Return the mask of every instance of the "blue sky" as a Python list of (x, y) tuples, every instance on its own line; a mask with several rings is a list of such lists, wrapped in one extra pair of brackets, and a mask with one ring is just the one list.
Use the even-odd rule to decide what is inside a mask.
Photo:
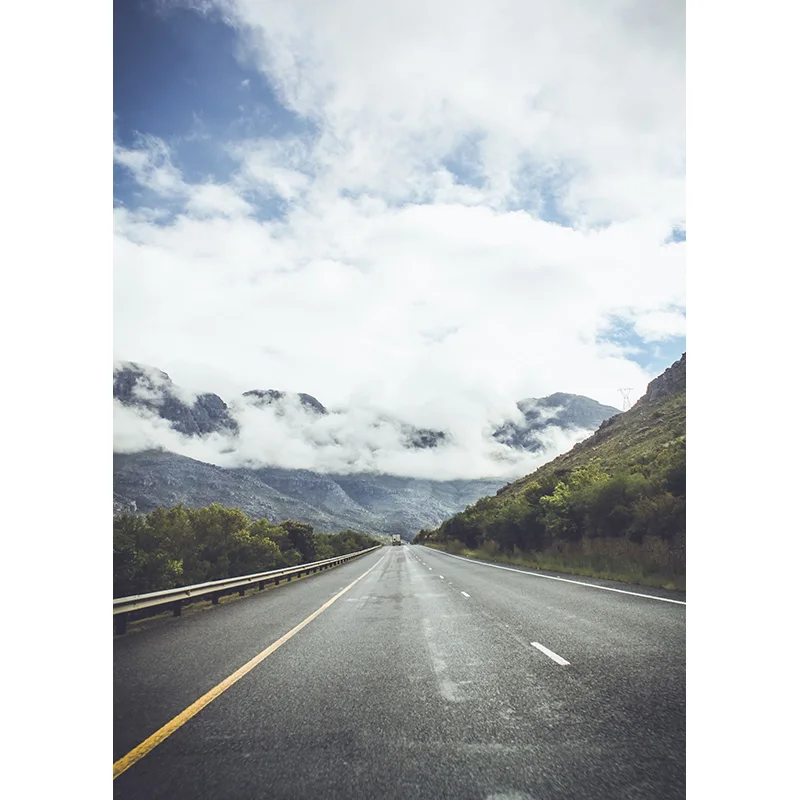
[[(244, 66), (236, 56), (238, 50), (236, 32), (223, 22), (220, 13), (202, 15), (189, 8), (160, 4), (152, 0), (114, 0), (114, 127), (116, 142), (127, 147), (135, 147), (141, 134), (150, 134), (167, 142), (172, 149), (174, 162), (188, 180), (202, 180), (209, 176), (224, 181), (236, 166), (223, 145), (226, 141), (244, 136), (279, 136), (312, 129), (309, 123), (293, 114), (280, 104), (265, 77), (255, 69)], [(125, 169), (115, 166), (115, 198), (129, 205), (135, 205), (141, 200), (142, 190)]]
[[(677, 361), (686, 350), (686, 339), (682, 336), (669, 337), (658, 341), (652, 341), (638, 333), (633, 322), (629, 320), (617, 318), (612, 318), (608, 329), (598, 339), (619, 345), (625, 348), (629, 358), (650, 373), (660, 373), (667, 366)], [(681, 313), (676, 308), (674, 313)]]
[(620, 14), (575, 0), (552, 12), (546, 3), (511, 0), (507, 16), (493, 15), (491, 5), (386, 1), (379, 14), (367, 0), (353, 0), (346, 15), (321, 0), (281, 2), (114, 0), (115, 355), (165, 368), (189, 386), (223, 392), (260, 387), (307, 391), (327, 402), (345, 402), (353, 394), (424, 417), (449, 394), (497, 408), (519, 398), (567, 390), (615, 403), (617, 386), (635, 386), (635, 394), (685, 350), (683, 71), (683, 20), (665, 9)]

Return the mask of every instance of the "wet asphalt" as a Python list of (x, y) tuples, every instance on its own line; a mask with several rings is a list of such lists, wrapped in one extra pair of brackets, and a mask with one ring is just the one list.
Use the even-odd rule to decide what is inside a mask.
[(361, 576), (359, 581), (307, 625), (114, 781), (114, 797), (143, 799), (352, 798), (468, 798), (499, 800), (685, 798), (685, 595), (565, 575), (559, 581), (527, 571), (484, 566), (419, 546), (385, 547), (326, 573), (114, 638), (114, 760), (120, 758)]

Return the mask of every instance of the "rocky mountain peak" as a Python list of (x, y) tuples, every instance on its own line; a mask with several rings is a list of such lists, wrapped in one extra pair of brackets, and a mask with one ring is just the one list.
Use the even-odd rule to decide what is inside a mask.
[(649, 383), (645, 394), (638, 402), (651, 403), (666, 397), (686, 391), (686, 353), (684, 353), (679, 360), (675, 362), (660, 375)]
[(524, 416), (523, 423), (508, 422), (495, 431), (494, 438), (511, 447), (533, 451), (541, 449), (542, 445), (538, 434), (552, 424), (563, 429), (594, 430), (606, 420), (619, 413), (618, 409), (603, 404), (584, 396), (560, 392), (541, 398), (528, 398), (518, 402), (517, 406)]
[(259, 406), (265, 406), (284, 403), (284, 402), (293, 400), (295, 397), (306, 410), (322, 415), (329, 413), (324, 405), (314, 397), (305, 393), (290, 393), (273, 389), (265, 390), (255, 389), (244, 392), (242, 396)]
[(231, 416), (225, 403), (217, 394), (207, 393), (196, 395), (186, 392), (175, 385), (167, 373), (161, 370), (131, 362), (118, 362), (114, 369), (113, 397), (125, 406), (143, 408), (170, 422), (173, 429), (187, 435), (201, 435), (214, 432), (237, 433), (238, 425)]

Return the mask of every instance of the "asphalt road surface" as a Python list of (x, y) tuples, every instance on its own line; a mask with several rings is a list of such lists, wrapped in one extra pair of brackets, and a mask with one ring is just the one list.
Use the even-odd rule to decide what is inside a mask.
[[(559, 581), (523, 570), (484, 566), (418, 546), (386, 547), (328, 572), (114, 639), (114, 797), (141, 800), (287, 798), (475, 798), (498, 800), (685, 798), (685, 604), (681, 594), (569, 576)], [(167, 735), (156, 746), (149, 737), (166, 726)]]

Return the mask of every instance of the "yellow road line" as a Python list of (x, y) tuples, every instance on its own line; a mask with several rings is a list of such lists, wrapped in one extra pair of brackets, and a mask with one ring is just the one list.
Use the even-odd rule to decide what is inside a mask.
[(163, 726), (140, 744), (113, 764), (114, 780), (151, 751), (214, 700), (311, 622), (376, 567), (387, 556), (383, 555), (375, 564), (292, 629), (218, 684)]

